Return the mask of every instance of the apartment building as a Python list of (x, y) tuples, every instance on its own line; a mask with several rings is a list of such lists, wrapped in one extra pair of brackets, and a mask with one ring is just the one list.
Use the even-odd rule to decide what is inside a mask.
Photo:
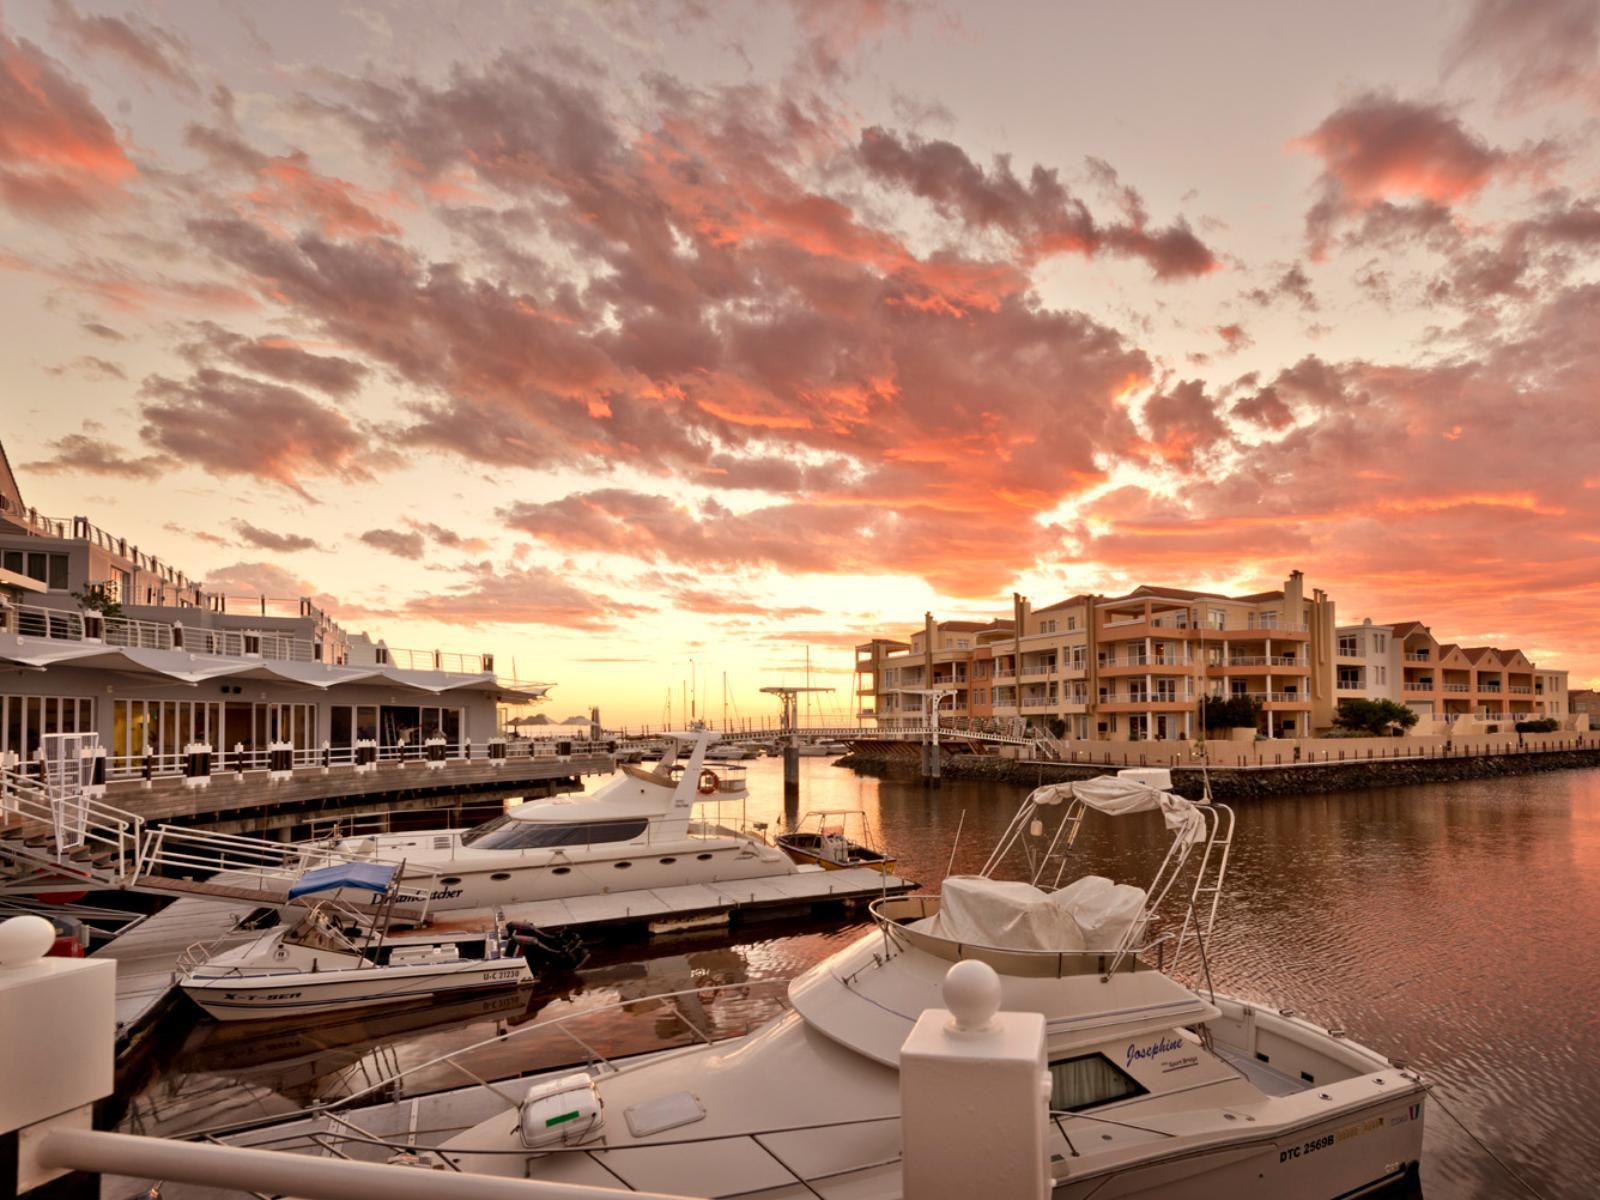
[(1485, 646), (1467, 647), (1438, 641), (1426, 624), (1415, 620), (1381, 625), (1368, 618), (1359, 625), (1340, 626), (1337, 631), (1335, 689), (1337, 698), (1387, 699), (1407, 705), (1430, 727), (1422, 732), (1467, 731), (1481, 725), (1550, 717), (1562, 720), (1569, 716), (1567, 671), (1537, 667), (1521, 650)]
[(1584, 715), (1589, 717), (1590, 728), (1600, 727), (1600, 692), (1593, 689), (1573, 689), (1568, 694), (1569, 713), (1573, 715)]
[(935, 623), (930, 614), (904, 654), (881, 654), (884, 638), (857, 647), (858, 687), (879, 699), (873, 715), (885, 729), (915, 725), (922, 721), (921, 697), (911, 696), (891, 707), (885, 693), (895, 688), (921, 688), (942, 677), (959, 688), (955, 713), (979, 723), (1027, 722), (1042, 726), (1060, 720), (1068, 737), (1119, 741), (1188, 739), (1198, 735), (1198, 704), (1203, 696), (1249, 696), (1260, 706), (1260, 732), (1271, 737), (1304, 737), (1332, 722), (1334, 603), (1320, 588), (1307, 592), (1302, 573), (1296, 570), (1279, 590), (1240, 596), (1162, 586), (1142, 586), (1120, 597), (1080, 595), (1035, 610), (1026, 597), (1015, 595), (1010, 620)]
[[(884, 728), (916, 726), (925, 720), (926, 692), (937, 688), (950, 692), (940, 700), (940, 716), (970, 717), (971, 660), (982, 635), (1009, 629), (1009, 623), (957, 620), (938, 622), (928, 612), (923, 627), (905, 640), (875, 639), (856, 648), (857, 692), (862, 699), (861, 718), (874, 719)], [(869, 710), (865, 705), (869, 696), (874, 704)]]

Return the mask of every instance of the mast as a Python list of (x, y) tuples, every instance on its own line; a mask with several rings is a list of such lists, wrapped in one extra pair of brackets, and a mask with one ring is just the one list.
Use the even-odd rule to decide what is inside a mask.
[(728, 728), (727, 682), (727, 673), (723, 670), (722, 675), (722, 729), (725, 735)]
[(809, 728), (811, 721), (811, 708), (810, 699), (811, 677), (810, 650), (808, 643), (806, 647), (805, 668), (806, 672), (805, 676), (807, 693), (806, 694), (806, 723)]

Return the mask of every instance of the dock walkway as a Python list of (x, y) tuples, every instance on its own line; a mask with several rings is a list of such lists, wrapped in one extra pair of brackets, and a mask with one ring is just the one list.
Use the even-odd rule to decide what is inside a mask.
[[(128, 927), (93, 956), (114, 959), (117, 964), (115, 1011), (118, 1044), (125, 1044), (163, 1007), (176, 985), (176, 963), (180, 953), (198, 942), (211, 944), (226, 937), (242, 918), (259, 908), (259, 904), (188, 895)], [(241, 939), (258, 935), (253, 930), (239, 934)]]

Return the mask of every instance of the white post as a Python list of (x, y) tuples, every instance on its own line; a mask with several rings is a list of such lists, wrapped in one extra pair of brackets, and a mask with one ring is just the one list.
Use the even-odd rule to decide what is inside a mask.
[(965, 960), (950, 968), (941, 989), (948, 1010), (930, 1009), (922, 1014), (900, 1051), (903, 1163), (902, 1194), (921, 1200), (1041, 1200), (1049, 1194), (1050, 1180), (1046, 1145), (1050, 1080), (1046, 1068), (1044, 1017), (1037, 1013), (999, 1013), (1000, 981), (993, 969), (979, 960)]

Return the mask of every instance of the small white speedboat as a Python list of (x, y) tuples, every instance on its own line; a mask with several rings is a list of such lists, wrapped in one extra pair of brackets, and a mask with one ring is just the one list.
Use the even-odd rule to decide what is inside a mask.
[[(423, 1000), (444, 993), (520, 986), (534, 979), (528, 958), (503, 952), (516, 945), (497, 925), (484, 928), (481, 957), (463, 957), (462, 944), (476, 949), (478, 942), (407, 937), (404, 945), (386, 937), (386, 926), (331, 900), (310, 906), (298, 920), (266, 930), (257, 938), (214, 954), (194, 946), (178, 961), (184, 993), (217, 1021), (295, 1017)], [(348, 888), (379, 891), (389, 900), (395, 898), (399, 864), (339, 864), (309, 872), (290, 889), (290, 899)]]

